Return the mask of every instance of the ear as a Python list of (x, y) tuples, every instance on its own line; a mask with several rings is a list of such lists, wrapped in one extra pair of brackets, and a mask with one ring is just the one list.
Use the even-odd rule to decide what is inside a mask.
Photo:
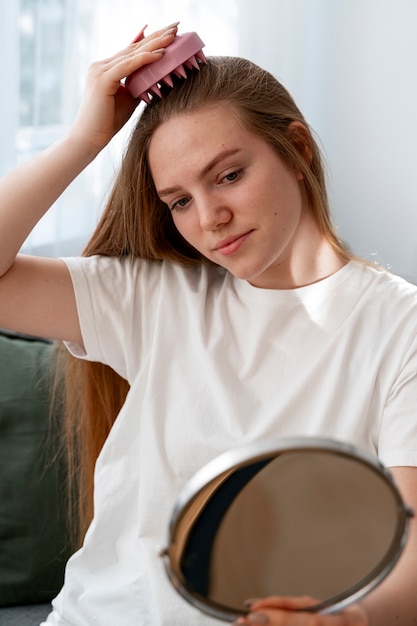
[[(287, 133), (290, 140), (302, 158), (306, 161), (307, 165), (310, 165), (313, 156), (312, 139), (311, 135), (307, 127), (302, 122), (294, 121), (287, 127)], [(301, 179), (303, 178), (301, 172), (297, 172), (297, 176)]]

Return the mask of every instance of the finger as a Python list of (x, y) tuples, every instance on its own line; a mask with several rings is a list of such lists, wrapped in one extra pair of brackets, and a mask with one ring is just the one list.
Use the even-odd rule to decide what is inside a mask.
[(320, 601), (310, 596), (293, 597), (287, 596), (272, 596), (264, 598), (249, 601), (248, 606), (250, 606), (251, 610), (256, 610), (269, 607), (272, 608), (278, 608), (290, 610), (301, 610), (304, 608), (308, 608), (320, 604)]
[(136, 36), (132, 41), (131, 43), (137, 43), (143, 39), (144, 37), (144, 32), (148, 25), (146, 24)]
[(234, 622), (235, 626), (258, 626), (262, 625), (267, 626), (369, 626), (369, 621), (365, 612), (357, 604), (337, 614), (332, 615), (328, 615), (313, 613), (308, 613), (301, 611), (291, 611), (283, 609), (264, 609), (251, 612), (245, 617), (240, 618)]
[(134, 55), (130, 55), (120, 59), (118, 61), (104, 69), (103, 74), (103, 79), (107, 80), (115, 86), (118, 86), (123, 79), (142, 67), (153, 63), (159, 60), (164, 53), (164, 48), (161, 47), (151, 51), (142, 51)]
[(141, 35), (147, 27), (147, 24), (138, 35), (139, 39), (135, 38), (132, 43), (132, 44), (141, 42), (145, 39), (147, 40), (151, 40), (155, 38), (159, 37), (164, 34), (167, 30), (176, 29), (178, 28), (179, 22), (180, 21), (177, 21), (158, 30), (145, 37)]
[(108, 65), (112, 65), (125, 57), (138, 54), (141, 51), (152, 51), (160, 48), (165, 47), (171, 43), (178, 30), (178, 25), (174, 23), (141, 39), (137, 42), (133, 42), (123, 49), (118, 51), (112, 55), (100, 61), (96, 62), (104, 67)]
[(165, 47), (172, 43), (176, 33), (168, 31), (165, 35), (158, 38), (148, 44), (147, 49), (138, 49), (120, 53), (111, 58), (104, 61), (94, 63), (90, 66), (89, 75), (89, 82), (104, 85), (103, 91), (109, 95), (114, 95), (118, 89), (121, 81), (125, 78), (144, 65), (150, 64), (160, 59), (164, 52)]

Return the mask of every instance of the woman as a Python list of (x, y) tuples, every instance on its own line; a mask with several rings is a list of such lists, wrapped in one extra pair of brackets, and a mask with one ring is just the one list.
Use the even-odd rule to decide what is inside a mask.
[[(46, 623), (59, 625), (217, 624), (185, 603), (169, 585), (157, 554), (164, 544), (169, 516), (178, 491), (196, 470), (223, 451), (243, 443), (291, 435), (320, 435), (348, 441), (376, 453), (391, 469), (408, 505), (417, 506), (417, 432), (415, 416), (417, 401), (417, 289), (406, 282), (352, 258), (337, 237), (330, 220), (320, 154), (306, 122), (285, 89), (265, 71), (242, 59), (214, 58), (144, 109), (133, 133), (106, 209), (82, 258), (56, 260), (17, 256), (21, 244), (36, 222), (72, 180), (101, 151), (137, 107), (120, 81), (138, 68), (159, 58), (176, 34), (177, 25), (173, 25), (92, 66), (81, 110), (67, 136), (50, 150), (0, 181), (0, 326), (64, 340), (74, 356), (67, 375), (69, 459), (77, 458), (81, 514), (90, 500), (92, 464), (106, 439), (96, 465), (94, 515), (83, 545), (68, 563), (65, 584)], [(309, 599), (270, 598), (253, 602), (249, 616), (236, 623), (315, 626), (411, 624), (417, 617), (414, 583), (416, 572), (416, 533), (413, 528), (405, 555), (386, 583), (363, 602), (331, 617), (292, 610), (308, 605)]]

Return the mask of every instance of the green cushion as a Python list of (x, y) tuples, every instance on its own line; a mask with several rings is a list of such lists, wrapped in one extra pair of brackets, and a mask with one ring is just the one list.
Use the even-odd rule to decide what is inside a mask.
[(46, 602), (56, 595), (62, 585), (64, 567), (69, 554), (67, 539), (62, 464), (53, 459), (54, 434), (50, 427), (50, 405), (48, 387), (49, 364), (53, 348), (52, 344), (41, 340), (9, 335), (2, 332), (0, 336), (0, 606)]

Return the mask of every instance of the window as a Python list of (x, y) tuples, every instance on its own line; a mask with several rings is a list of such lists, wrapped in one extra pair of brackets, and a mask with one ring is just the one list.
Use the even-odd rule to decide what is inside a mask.
[[(45, 148), (61, 135), (74, 114), (74, 103), (79, 94), (74, 98), (75, 74), (80, 66), (77, 56), (71, 48), (71, 42), (75, 40), (79, 42), (87, 39), (91, 15), (87, 4), (69, 0), (20, 0), (19, 12), (16, 18), (18, 45), (18, 128), (16, 136), (16, 145), (18, 161), (25, 160), (33, 154)], [(78, 33), (74, 38), (74, 26)]]
[(66, 0), (21, 0), (19, 20), (19, 65), (20, 69), (19, 84), (19, 126), (24, 128), (58, 124), (62, 122), (62, 113), (63, 95), (61, 76), (64, 69), (66, 29)]
[[(116, 5), (113, 0), (100, 0), (99, 6), (92, 0), (16, 0), (0, 4), (0, 37), (3, 53), (0, 57), (0, 68), (4, 83), (8, 85), (7, 96), (0, 99), (0, 119), (2, 142), (0, 154), (0, 175), (49, 146), (63, 135), (77, 112), (88, 66), (91, 61), (113, 53), (133, 38), (146, 21), (150, 24), (149, 31), (155, 26), (171, 23), (180, 17), (182, 30), (198, 30), (215, 55), (215, 45), (220, 41), (223, 53), (236, 54), (237, 36), (237, 0), (224, 4), (223, 0), (213, 0), (209, 7), (196, 0), (179, 0), (174, 4), (168, 0), (119, 0)], [(23, 246), (23, 252), (49, 256), (71, 255), (80, 253), (94, 227), (119, 160), (125, 138), (130, 129), (126, 128), (98, 158), (77, 178), (40, 222)]]

